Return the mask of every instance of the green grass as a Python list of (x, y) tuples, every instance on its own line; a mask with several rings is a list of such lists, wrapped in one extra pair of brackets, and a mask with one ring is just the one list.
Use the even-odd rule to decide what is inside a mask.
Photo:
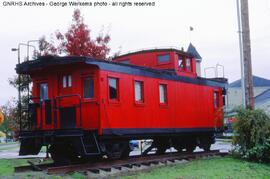
[[(27, 162), (29, 160), (33, 161), (33, 162), (37, 163), (37, 159), (0, 159), (0, 178), (27, 178), (31, 179), (33, 178), (52, 179), (50, 178), (56, 179), (60, 178), (58, 179), (64, 178), (60, 176), (55, 176), (47, 175), (46, 173), (42, 172), (36, 172), (18, 173), (14, 173), (14, 167), (18, 166), (29, 165)], [(43, 163), (48, 163), (53, 162), (50, 160), (45, 160), (47, 161), (43, 161)]]
[(3, 175), (4, 176), (10, 175), (14, 173), (14, 167), (18, 166), (27, 165), (27, 159), (0, 159), (0, 179)]
[(236, 178), (243, 179), (241, 178), (247, 179), (251, 178), (266, 179), (270, 179), (270, 165), (264, 164), (254, 163), (236, 159), (229, 157), (218, 157), (216, 158), (200, 160), (195, 160), (187, 163), (169, 167), (165, 167), (154, 169), (150, 171), (144, 172), (140, 172), (137, 174), (129, 176), (125, 176), (122, 178), (129, 179), (142, 179), (146, 178), (159, 179), (163, 179), (190, 178), (190, 179), (197, 178)]
[[(141, 171), (136, 174), (128, 176), (124, 176), (121, 178), (128, 179), (138, 179), (143, 178), (164, 179), (169, 179), (171, 178), (176, 179), (189, 178), (187, 179), (205, 178), (209, 179), (216, 178), (222, 178), (226, 179), (237, 178), (251, 179), (255, 178), (262, 179), (270, 179), (270, 164), (264, 164), (249, 162), (232, 158), (233, 157), (218, 157), (210, 159), (204, 159), (191, 161), (187, 163), (169, 167), (170, 166), (159, 168), (153, 169), (149, 171)], [(11, 178), (43, 178), (47, 179), (53, 178), (57, 179), (64, 178), (74, 178), (76, 179), (87, 178), (86, 176), (80, 173), (75, 173), (68, 175), (58, 176), (60, 175), (48, 175), (43, 172), (36, 172), (20, 173), (14, 174), (14, 167), (16, 166), (27, 165), (27, 159), (0, 159), (0, 178), (6, 177)]]

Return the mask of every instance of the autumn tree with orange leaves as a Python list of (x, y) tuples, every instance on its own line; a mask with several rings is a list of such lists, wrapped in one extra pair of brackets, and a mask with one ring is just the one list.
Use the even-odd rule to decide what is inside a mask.
[(51, 42), (46, 41), (45, 37), (41, 38), (39, 46), (40, 51), (40, 55), (62, 55), (87, 56), (100, 59), (105, 59), (110, 51), (108, 44), (110, 41), (110, 37), (107, 33), (106, 35), (100, 34), (94, 40), (90, 35), (91, 31), (85, 23), (83, 18), (79, 9), (74, 10), (72, 22), (71, 26), (66, 33), (62, 33), (58, 31), (55, 34), (56, 39), (58, 45), (56, 46)]

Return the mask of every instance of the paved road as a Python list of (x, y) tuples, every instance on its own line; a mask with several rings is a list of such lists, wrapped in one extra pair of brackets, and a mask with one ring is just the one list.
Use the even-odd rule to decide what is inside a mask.
[[(19, 158), (43, 157), (47, 156), (46, 155), (44, 152), (39, 154), (40, 155), (18, 156), (19, 148), (19, 144), (17, 143), (12, 143), (10, 144), (0, 144), (0, 159), (6, 159)], [(232, 148), (232, 144), (226, 140), (217, 140), (216, 143), (211, 146), (211, 150), (220, 150), (223, 152), (227, 152), (231, 150)], [(141, 151), (137, 150), (132, 152), (131, 151), (131, 155), (139, 155)], [(203, 151), (203, 150), (197, 147), (195, 151)], [(174, 150), (173, 148), (171, 149), (173, 151)], [(168, 153), (170, 150), (167, 150)]]
[[(19, 143), (12, 143), (2, 144), (1, 142), (0, 147), (0, 159), (4, 159), (19, 158), (25, 158), (25, 156), (18, 156), (19, 150)], [(42, 153), (38, 156), (40, 157), (44, 157), (47, 155), (44, 153)], [(36, 156), (26, 156), (29, 157), (38, 157)]]

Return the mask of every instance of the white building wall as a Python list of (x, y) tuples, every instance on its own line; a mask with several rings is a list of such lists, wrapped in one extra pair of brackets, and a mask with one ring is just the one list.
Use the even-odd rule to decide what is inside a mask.
[(270, 115), (270, 100), (268, 101), (267, 101), (263, 103), (256, 104), (255, 108), (257, 109), (261, 109), (265, 111), (266, 113)]
[[(233, 109), (233, 108), (241, 105), (242, 103), (242, 92), (241, 88), (237, 87), (233, 87), (228, 89), (228, 107), (229, 109)], [(260, 94), (266, 90), (270, 88), (270, 87), (255, 87), (254, 90), (254, 95), (255, 97)]]

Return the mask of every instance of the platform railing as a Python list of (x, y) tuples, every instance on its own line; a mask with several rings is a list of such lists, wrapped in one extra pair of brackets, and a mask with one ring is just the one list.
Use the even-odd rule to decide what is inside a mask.
[[(56, 112), (56, 115), (55, 115), (57, 123), (60, 119), (58, 117), (59, 109), (61, 108), (60, 101), (62, 99), (76, 97), (80, 100), (79, 101), (78, 106), (75, 105), (74, 104), (69, 106), (73, 106), (76, 107), (77, 110), (77, 107), (79, 107), (80, 124), (79, 126), (81, 129), (82, 125), (82, 100), (81, 95), (77, 94), (68, 94), (70, 95), (65, 95), (57, 96), (55, 97), (55, 101), (54, 108)], [(54, 126), (57, 127), (57, 126), (58, 125)]]
[[(61, 106), (61, 100), (68, 98), (76, 97), (78, 100), (77, 104), (71, 103), (73, 104), (69, 104), (65, 107), (69, 107), (74, 106), (77, 110), (79, 107), (79, 111), (80, 121), (79, 126), (77, 126), (77, 122), (75, 127), (82, 127), (82, 104), (81, 96), (78, 94), (69, 94), (71, 95), (67, 95), (57, 96), (53, 98), (44, 100), (40, 100), (40, 97), (30, 97), (28, 102), (27, 107), (24, 111), (25, 111), (25, 113), (22, 118), (24, 117), (25, 118), (24, 123), (20, 122), (20, 129), (23, 130), (31, 130), (42, 129), (45, 127), (44, 124), (50, 126), (51, 124), (51, 129), (55, 129), (59, 128), (58, 123), (60, 119), (59, 116), (61, 117), (59, 114), (59, 110), (64, 107), (63, 106)], [(46, 105), (45, 103), (46, 101), (50, 103), (51, 107), (49, 113), (50, 111), (50, 114), (46, 112)], [(51, 122), (50, 124), (46, 124), (46, 121), (47, 115), (51, 115)], [(39, 122), (38, 124), (38, 120), (39, 118)]]

